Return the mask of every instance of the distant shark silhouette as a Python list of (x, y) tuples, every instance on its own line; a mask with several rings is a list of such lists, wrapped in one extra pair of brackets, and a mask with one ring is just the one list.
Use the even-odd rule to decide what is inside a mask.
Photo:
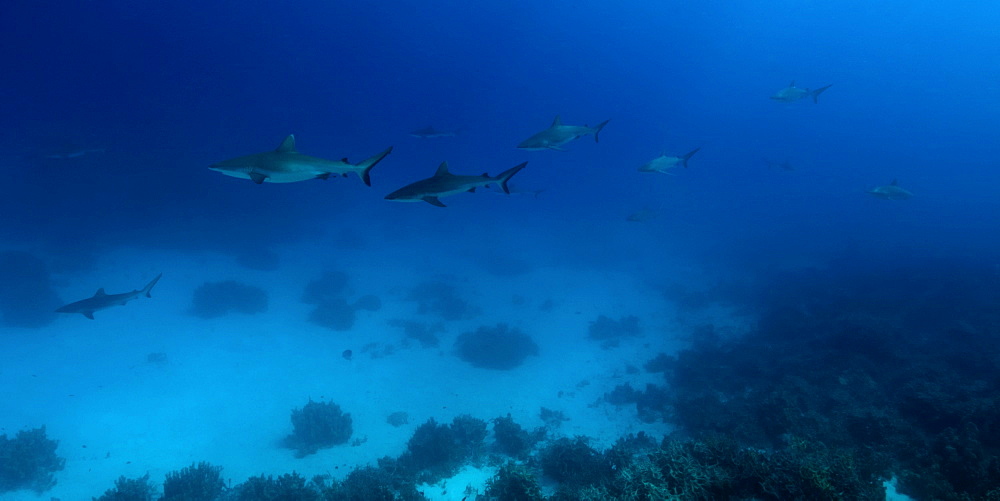
[(162, 276), (162, 272), (150, 282), (141, 290), (134, 290), (128, 293), (116, 294), (106, 294), (103, 288), (98, 289), (94, 296), (62, 306), (54, 311), (62, 313), (78, 313), (82, 314), (89, 319), (94, 319), (93, 312), (116, 306), (123, 306), (130, 301), (140, 297), (140, 296), (151, 297), (150, 291)]
[(811, 97), (814, 103), (818, 103), (818, 96), (823, 92), (832, 86), (832, 84), (812, 90), (799, 88), (795, 86), (794, 79), (787, 87), (770, 96), (770, 99), (783, 102), (793, 102), (798, 101), (807, 97)]
[(583, 136), (591, 134), (595, 135), (595, 142), (599, 142), (599, 134), (610, 120), (606, 120), (594, 127), (582, 126), (563, 125), (560, 116), (557, 115), (552, 123), (550, 127), (533, 135), (519, 144), (516, 148), (528, 150), (551, 150), (564, 151), (562, 146)]
[(458, 135), (458, 131), (447, 131), (435, 129), (433, 126), (427, 125), (429, 126), (410, 132), (409, 135), (414, 137), (426, 139), (435, 138), (454, 137)]
[(879, 186), (867, 191), (867, 193), (877, 198), (888, 200), (906, 200), (911, 198), (915, 195), (913, 193), (903, 188), (898, 186), (897, 180), (895, 178), (889, 185)]
[(672, 174), (671, 171), (676, 168), (681, 167), (687, 168), (689, 159), (701, 149), (697, 148), (681, 156), (668, 156), (665, 153), (645, 164), (638, 169), (641, 172), (657, 172), (667, 174)]
[(392, 151), (392, 147), (358, 164), (351, 164), (346, 158), (339, 160), (329, 160), (301, 154), (296, 151), (294, 135), (288, 135), (275, 151), (246, 155), (213, 164), (209, 168), (229, 176), (252, 180), (259, 185), (264, 182), (279, 183), (287, 183), (303, 181), (311, 179), (328, 179), (331, 175), (346, 176), (352, 172), (357, 174), (367, 186), (371, 186), (370, 170)]
[(394, 201), (411, 202), (423, 201), (439, 207), (446, 207), (439, 199), (443, 197), (465, 192), (475, 192), (476, 188), (494, 184), (498, 184), (504, 193), (511, 194), (507, 183), (509, 179), (526, 166), (527, 162), (522, 163), (493, 177), (485, 173), (480, 176), (468, 175), (454, 175), (449, 172), (447, 162), (443, 162), (432, 177), (409, 184), (387, 195), (385, 199)]

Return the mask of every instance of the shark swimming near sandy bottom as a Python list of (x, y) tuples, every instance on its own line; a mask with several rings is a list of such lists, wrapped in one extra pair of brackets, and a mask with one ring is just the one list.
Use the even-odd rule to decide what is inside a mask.
[(894, 179), (889, 185), (879, 186), (867, 191), (867, 193), (877, 198), (888, 200), (907, 200), (913, 197), (913, 193), (903, 188), (899, 187), (896, 179)]
[(495, 176), (489, 176), (486, 172), (480, 176), (450, 174), (447, 162), (442, 162), (432, 177), (409, 184), (387, 195), (385, 199), (393, 201), (410, 202), (416, 202), (423, 201), (439, 207), (446, 207), (439, 199), (443, 197), (465, 192), (475, 192), (476, 188), (494, 184), (498, 184), (504, 193), (511, 194), (507, 182), (518, 172), (526, 166), (527, 162), (522, 163)]
[(818, 103), (818, 96), (823, 92), (832, 86), (832, 84), (812, 90), (799, 88), (795, 86), (795, 81), (793, 80), (788, 87), (780, 90), (770, 97), (770, 99), (783, 102), (793, 102), (798, 101), (807, 97), (811, 97), (814, 103)]
[(327, 179), (332, 176), (346, 176), (352, 172), (358, 175), (367, 186), (371, 186), (370, 173), (371, 169), (389, 154), (393, 148), (391, 147), (357, 164), (350, 163), (347, 158), (339, 160), (329, 160), (301, 154), (296, 149), (294, 135), (288, 135), (277, 149), (273, 151), (253, 154), (238, 157), (213, 164), (209, 168), (229, 176), (251, 180), (258, 184), (265, 182), (276, 183), (289, 183), (315, 179)]
[(96, 293), (91, 297), (62, 306), (54, 311), (62, 313), (79, 313), (92, 320), (94, 319), (94, 312), (116, 306), (123, 306), (129, 302), (142, 296), (151, 297), (150, 291), (162, 276), (162, 272), (146, 285), (143, 289), (119, 294), (106, 294), (103, 288), (98, 289)]
[(681, 167), (687, 168), (689, 159), (696, 153), (701, 150), (699, 147), (681, 156), (669, 156), (664, 153), (643, 165), (637, 169), (641, 172), (657, 172), (667, 174), (672, 174), (671, 171), (676, 168)]
[(610, 120), (606, 120), (594, 127), (582, 126), (563, 125), (560, 116), (557, 115), (552, 123), (550, 127), (533, 135), (519, 144), (516, 148), (528, 150), (551, 150), (564, 151), (562, 146), (583, 136), (592, 134), (595, 138), (595, 142), (599, 142), (599, 134), (603, 128), (607, 125)]

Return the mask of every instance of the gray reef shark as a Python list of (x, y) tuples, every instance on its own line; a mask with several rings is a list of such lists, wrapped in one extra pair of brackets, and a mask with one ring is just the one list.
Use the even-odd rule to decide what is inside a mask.
[(476, 188), (494, 184), (498, 184), (505, 193), (510, 194), (510, 190), (507, 184), (510, 179), (527, 165), (526, 161), (493, 177), (485, 173), (480, 176), (468, 175), (456, 175), (449, 172), (447, 162), (443, 162), (432, 177), (409, 184), (391, 193), (384, 198), (387, 200), (409, 202), (416, 202), (423, 201), (439, 207), (446, 207), (439, 198), (465, 192), (475, 192)]
[(672, 174), (670, 171), (676, 168), (681, 167), (687, 168), (689, 159), (696, 153), (701, 150), (699, 147), (682, 156), (670, 156), (663, 154), (640, 167), (638, 170), (641, 172), (658, 172), (666, 174)]
[(867, 193), (877, 198), (888, 200), (906, 200), (911, 198), (915, 195), (911, 192), (898, 186), (896, 178), (889, 185), (879, 186), (867, 191)]
[(57, 309), (56, 312), (65, 313), (78, 313), (82, 314), (89, 319), (94, 319), (93, 312), (105, 309), (115, 306), (123, 306), (130, 301), (138, 298), (142, 296), (151, 297), (150, 291), (162, 276), (162, 272), (146, 285), (143, 289), (119, 294), (106, 294), (103, 287), (99, 289), (92, 297), (68, 304)]
[(68, 148), (47, 154), (44, 158), (59, 160), (68, 160), (82, 157), (89, 154), (96, 153), (102, 153), (106, 150), (102, 148)]
[(410, 132), (409, 135), (414, 137), (426, 139), (436, 138), (453, 137), (458, 136), (458, 131), (450, 131), (436, 130), (433, 126), (427, 125), (429, 126)]
[(775, 168), (787, 171), (794, 171), (795, 169), (793, 165), (787, 160), (780, 162), (772, 161), (764, 157), (763, 162), (767, 164), (768, 168), (774, 169)]
[(787, 88), (782, 89), (770, 97), (770, 99), (783, 102), (793, 102), (798, 101), (807, 97), (811, 97), (814, 103), (818, 103), (818, 96), (827, 89), (832, 86), (832, 84), (812, 90), (799, 88), (795, 86), (794, 79)]
[(652, 220), (658, 217), (658, 212), (651, 208), (647, 207), (643, 207), (637, 211), (630, 214), (625, 218), (626, 221), (631, 222), (638, 222), (640, 223)]
[(583, 136), (593, 134), (595, 138), (595, 142), (599, 142), (599, 133), (607, 124), (611, 120), (606, 120), (594, 127), (582, 126), (562, 125), (560, 116), (557, 115), (552, 123), (550, 127), (533, 135), (519, 144), (516, 148), (528, 150), (551, 150), (564, 151), (562, 146)]
[(366, 185), (371, 186), (370, 170), (392, 151), (392, 146), (376, 155), (357, 164), (350, 163), (346, 158), (339, 160), (329, 160), (301, 154), (296, 150), (294, 135), (288, 135), (277, 149), (273, 151), (241, 156), (213, 164), (209, 168), (229, 176), (251, 180), (258, 184), (265, 182), (276, 183), (289, 183), (315, 179), (327, 179), (331, 176), (346, 176), (352, 172), (358, 175)]

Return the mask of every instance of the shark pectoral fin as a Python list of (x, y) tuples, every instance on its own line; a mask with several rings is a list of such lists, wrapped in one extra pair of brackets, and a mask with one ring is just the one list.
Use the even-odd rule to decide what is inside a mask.
[(567, 151), (567, 150), (558, 146), (546, 146), (547, 149), (549, 149), (557, 151)]
[(257, 172), (251, 172), (247, 175), (249, 175), (250, 179), (257, 184), (262, 184), (268, 176)]
[(317, 179), (328, 180), (331, 174), (329, 173), (324, 173), (316, 176)]
[(446, 207), (446, 205), (441, 202), (438, 198), (439, 197), (431, 196), (427, 196), (422, 199), (426, 202), (439, 207)]
[(468, 190), (467, 191), (467, 192), (474, 193), (475, 193), (476, 189), (476, 187), (473, 187)]
[(85, 312), (80, 312), (87, 318), (93, 320), (95, 319), (92, 311), (83, 311)]

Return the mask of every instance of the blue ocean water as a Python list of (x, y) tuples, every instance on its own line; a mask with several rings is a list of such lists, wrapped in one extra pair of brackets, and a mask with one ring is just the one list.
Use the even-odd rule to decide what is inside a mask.
[[(817, 280), (921, 271), (990, 305), (1000, 274), (998, 252), (1000, 89), (1000, 7), (991, 2), (747, 2), (549, 1), (231, 2), (13, 1), (0, 5), (0, 118), (0, 168), (4, 172), (0, 250), (11, 253), (0, 289), (10, 311), (30, 309), (41, 296), (45, 312), (106, 287), (109, 293), (132, 291), (162, 271), (164, 295), (97, 313), (97, 321), (127, 312), (135, 330), (149, 311), (178, 322), (196, 343), (200, 320), (185, 311), (200, 283), (234, 279), (262, 285), (272, 297), (268, 315), (305, 320), (297, 296), (303, 285), (331, 268), (348, 272), (356, 295), (377, 294), (406, 314), (406, 289), (446, 276), (485, 316), (445, 329), (444, 353), (458, 334), (482, 324), (566, 327), (543, 344), (539, 360), (563, 346), (571, 353), (597, 316), (641, 315), (646, 339), (633, 347), (637, 358), (609, 354), (618, 364), (640, 367), (659, 352), (674, 353), (679, 339), (657, 332), (678, 302), (649, 295), (678, 284), (714, 297), (716, 284), (741, 284), (740, 314), (774, 290), (753, 288), (791, 270), (827, 269)], [(357, 162), (391, 146), (394, 151), (372, 171), (371, 188), (354, 177), (263, 185), (214, 173), (207, 166), (228, 158), (275, 149), (291, 133), (301, 153)], [(508, 197), (482, 190), (444, 198), (447, 208), (383, 200), (393, 190), (431, 175), (446, 160), (454, 173), (494, 175), (527, 160)], [(4, 343), (16, 354), (45, 338), (55, 346), (87, 320), (74, 315), (17, 323), (9, 311)], [(556, 151), (519, 151), (516, 144), (548, 126), (558, 114), (566, 125), (594, 125), (610, 118), (597, 143), (587, 135)], [(6, 434), (66, 419), (57, 410), (27, 402), (7, 404), (33, 417), (2, 420)], [(545, 294), (564, 299), (553, 317), (486, 302), (507, 294), (543, 304)], [(637, 170), (660, 154), (680, 155), (697, 148), (688, 166), (664, 175)], [(803, 89), (832, 85), (821, 96), (785, 103), (768, 98), (791, 83)], [(908, 200), (880, 200), (865, 191), (894, 182), (914, 195)], [(195, 346), (152, 342), (135, 347), (131, 357)], [(428, 125), (458, 133), (453, 137), (420, 139), (408, 133)], [(144, 470), (170, 471), (207, 458), (191, 457), (180, 463), (149, 463)], [(58, 297), (23, 293), (48, 276)], [(4, 383), (20, 394), (23, 368), (8, 368)], [(865, 280), (811, 283), (817, 289), (861, 287)], [(392, 318), (372, 313), (369, 333), (381, 332)], [(929, 282), (896, 288), (902, 304)], [(996, 430), (984, 431), (987, 454), (997, 455)], [(991, 319), (971, 330), (995, 337), (998, 325)], [(677, 423), (664, 417), (649, 432), (667, 433)], [(968, 377), (997, 382), (992, 365)], [(622, 279), (649, 287), (630, 296)], [(615, 291), (589, 305), (587, 292)], [(114, 345), (90, 348), (114, 359)], [(280, 416), (306, 401), (296, 395)], [(967, 307), (940, 313), (974, 316)], [(335, 359), (348, 342), (328, 347)], [(296, 307), (282, 312), (281, 293)], [(262, 464), (254, 473), (284, 472)], [(115, 476), (93, 480), (109, 489)], [(962, 419), (939, 427), (962, 430)], [(612, 379), (594, 396), (613, 391)], [(385, 363), (406, 366), (406, 356)]]

